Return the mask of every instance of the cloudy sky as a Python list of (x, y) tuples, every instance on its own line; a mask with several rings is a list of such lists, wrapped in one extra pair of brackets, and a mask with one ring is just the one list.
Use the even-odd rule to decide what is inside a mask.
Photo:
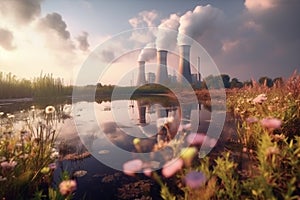
[[(300, 0), (231, 0), (227, 1), (215, 0), (191, 0), (187, 1), (177, 0), (155, 0), (149, 1), (129, 0), (98, 1), (94, 0), (0, 0), (0, 70), (6, 73), (11, 72), (21, 78), (32, 78), (37, 76), (41, 73), (51, 73), (56, 77), (64, 78), (65, 83), (73, 83), (81, 72), (81, 68), (92, 53), (98, 50), (99, 67), (103, 67), (101, 63), (112, 63), (100, 78), (103, 83), (116, 83), (120, 77), (137, 66), (142, 46), (162, 48), (176, 48), (176, 44), (185, 44), (189, 42), (173, 34), (159, 33), (155, 31), (151, 32), (135, 31), (123, 34), (125, 31), (148, 27), (166, 28), (187, 35), (204, 48), (216, 64), (220, 73), (229, 74), (232, 78), (237, 77), (242, 81), (267, 75), (272, 78), (290, 76), (296, 68), (300, 71), (300, 11)], [(176, 57), (169, 56), (168, 61), (176, 68)], [(150, 51), (143, 51), (149, 53), (149, 60), (155, 63), (155, 53), (152, 57)], [(109, 48), (101, 48), (102, 43), (108, 42)], [(86, 82), (89, 83), (89, 74), (85, 74)], [(98, 66), (98, 62), (94, 60), (93, 64)], [(91, 66), (91, 71), (95, 70)]]

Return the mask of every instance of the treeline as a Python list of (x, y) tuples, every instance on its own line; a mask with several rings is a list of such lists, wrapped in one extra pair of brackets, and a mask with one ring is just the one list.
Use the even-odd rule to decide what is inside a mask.
[[(200, 88), (205, 89), (209, 88), (210, 89), (228, 88), (241, 88), (245, 86), (253, 86), (253, 82), (257, 82), (256, 81), (250, 80), (242, 82), (237, 78), (233, 78), (231, 79), (229, 75), (225, 74), (221, 74), (220, 76), (216, 76), (210, 75), (202, 80)], [(278, 77), (274, 79), (265, 76), (258, 79), (258, 84), (268, 86), (266, 87), (271, 87), (275, 84), (279, 86), (283, 84), (283, 81), (282, 77)]]
[(62, 79), (53, 77), (52, 74), (47, 74), (45, 75), (41, 74), (40, 77), (34, 78), (33, 80), (23, 79), (19, 79), (11, 73), (6, 74), (0, 71), (0, 99), (23, 98), (42, 98), (57, 97), (64, 96), (72, 94), (72, 86), (65, 86)]

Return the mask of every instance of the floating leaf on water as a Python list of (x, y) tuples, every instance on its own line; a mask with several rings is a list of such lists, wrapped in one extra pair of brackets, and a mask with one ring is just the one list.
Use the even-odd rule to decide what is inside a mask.
[(72, 174), (76, 177), (81, 177), (87, 174), (87, 171), (83, 170), (79, 170), (77, 171), (76, 171)]
[(109, 150), (100, 150), (98, 153), (101, 155), (108, 154), (109, 152)]

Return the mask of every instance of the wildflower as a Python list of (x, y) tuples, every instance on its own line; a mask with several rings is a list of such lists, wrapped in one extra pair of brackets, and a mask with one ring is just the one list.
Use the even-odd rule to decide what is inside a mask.
[(278, 119), (274, 118), (265, 118), (260, 121), (262, 126), (268, 129), (276, 129), (281, 127), (282, 121)]
[(136, 147), (137, 152), (141, 152), (141, 145), (140, 144), (141, 140), (139, 138), (135, 138), (134, 140), (133, 138), (133, 142), (135, 149)]
[(50, 172), (50, 168), (48, 167), (44, 167), (41, 169), (41, 173), (44, 174), (48, 174)]
[(259, 103), (257, 104), (262, 104), (263, 102), (267, 100), (267, 98), (266, 94), (260, 94), (251, 101), (256, 104)]
[(45, 113), (48, 114), (53, 114), (55, 111), (55, 107), (53, 106), (47, 106), (45, 109)]
[(14, 168), (17, 164), (17, 162), (15, 161), (11, 161), (9, 162), (5, 161), (0, 164), (3, 169), (9, 170)]
[(60, 193), (64, 196), (68, 196), (69, 195), (74, 191), (76, 190), (77, 186), (77, 185), (76, 181), (72, 180), (66, 180), (62, 181), (59, 185), (59, 189)]
[(194, 171), (190, 172), (185, 176), (185, 180), (184, 178), (186, 184), (189, 188), (194, 189), (198, 188), (204, 184), (205, 184), (206, 180), (206, 178), (204, 174), (200, 172)]
[(246, 119), (246, 122), (250, 124), (253, 123), (257, 122), (259, 120), (255, 117), (250, 117)]
[(180, 158), (175, 158), (165, 163), (164, 167), (163, 165), (162, 173), (164, 177), (168, 178), (175, 174), (178, 171), (183, 167), (183, 160)]
[(50, 158), (53, 159), (60, 157), (59, 156), (59, 152), (54, 148), (52, 148)]
[(57, 166), (56, 167), (56, 163), (51, 163), (47, 166), (52, 170), (55, 170)]
[(123, 164), (123, 172), (128, 175), (130, 176), (134, 176), (134, 172), (135, 173), (141, 170), (143, 165), (143, 163), (140, 159), (137, 159), (128, 161), (127, 162)]
[(136, 145), (140, 143), (140, 139), (139, 138), (135, 138), (134, 140), (133, 138), (133, 144)]
[(66, 104), (63, 106), (63, 110), (62, 111), (64, 115), (69, 116), (70, 116), (72, 110), (72, 106), (70, 104)]
[(14, 119), (15, 117), (15, 116), (11, 114), (7, 114), (8, 119)]
[(183, 148), (180, 153), (180, 156), (183, 160), (185, 165), (187, 166), (191, 166), (192, 161), (194, 158), (197, 152), (197, 148), (195, 147), (186, 147), (188, 148)]
[(150, 168), (145, 168), (143, 171), (146, 176), (151, 177), (152, 171), (152, 169)]
[(202, 144), (202, 147), (209, 147), (213, 148), (217, 143), (217, 139), (208, 137), (207, 135), (201, 134), (202, 135), (198, 134), (200, 136), (196, 136), (192, 144)]
[(187, 140), (188, 143), (192, 145), (201, 145), (204, 141), (206, 136), (204, 134), (200, 133), (201, 134), (196, 133), (192, 133), (188, 135), (186, 140)]
[(266, 150), (265, 154), (267, 155), (265, 156), (269, 156), (275, 154), (279, 154), (279, 149), (276, 147), (268, 147)]

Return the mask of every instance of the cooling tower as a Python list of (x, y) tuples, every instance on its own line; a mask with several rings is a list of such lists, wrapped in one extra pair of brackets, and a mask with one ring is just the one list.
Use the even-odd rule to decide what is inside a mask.
[(157, 60), (158, 64), (157, 69), (157, 73), (155, 82), (158, 84), (167, 84), (168, 82), (167, 62), (167, 54), (168, 52), (164, 50), (158, 50), (157, 53)]
[(146, 84), (145, 73), (145, 61), (141, 61), (137, 62), (139, 63), (139, 70), (137, 80), (137, 86), (141, 86), (145, 84)]
[(190, 65), (190, 50), (191, 46), (189, 45), (180, 45), (179, 48), (179, 57), (180, 55), (179, 62), (179, 72), (181, 76), (179, 78), (179, 83), (185, 83), (184, 78), (186, 79), (187, 83), (192, 83), (192, 79)]

